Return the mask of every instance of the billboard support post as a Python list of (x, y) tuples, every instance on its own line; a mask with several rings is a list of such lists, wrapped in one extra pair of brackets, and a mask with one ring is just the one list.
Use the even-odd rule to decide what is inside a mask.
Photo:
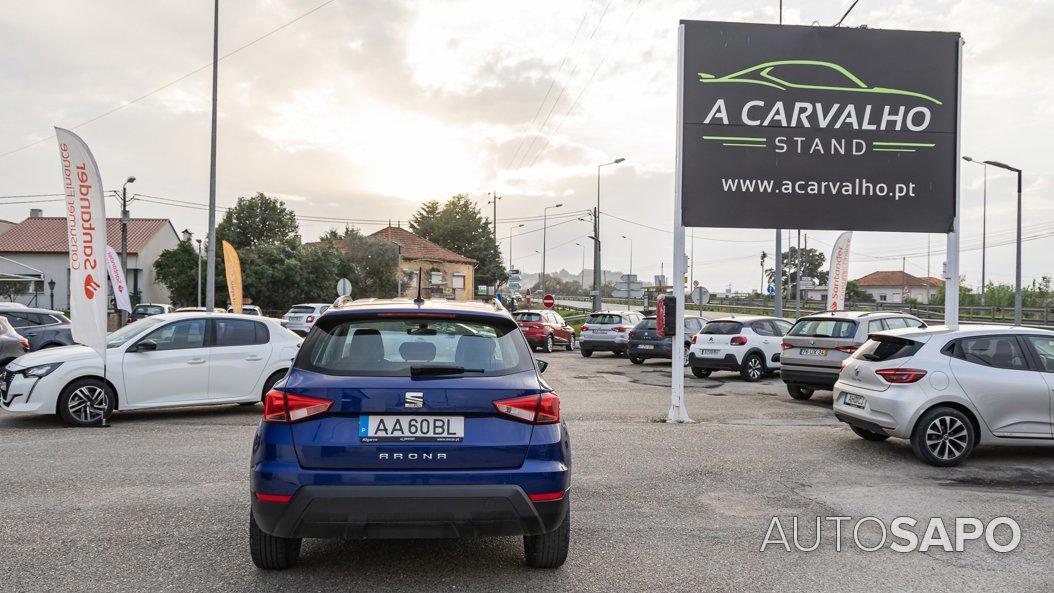
[(688, 415), (684, 399), (684, 368), (681, 362), (684, 357), (684, 339), (685, 292), (684, 277), (686, 272), (685, 249), (685, 231), (682, 218), (682, 180), (683, 152), (682, 144), (683, 122), (684, 46), (685, 27), (682, 23), (678, 29), (676, 146), (673, 245), (673, 276), (671, 283), (676, 303), (676, 331), (671, 343), (671, 404), (667, 417), (667, 422), (694, 422)]
[[(954, 214), (951, 232), (947, 234), (945, 277), (945, 323), (951, 330), (957, 330), (959, 322), (959, 257), (960, 253), (959, 244), (960, 213), (961, 199), (961, 143), (960, 134), (956, 133), (956, 157), (954, 199)], [(958, 80), (958, 86), (956, 102), (956, 121), (955, 128), (958, 132), (961, 127), (962, 59), (963, 41), (960, 37), (958, 48), (958, 64), (957, 68)]]

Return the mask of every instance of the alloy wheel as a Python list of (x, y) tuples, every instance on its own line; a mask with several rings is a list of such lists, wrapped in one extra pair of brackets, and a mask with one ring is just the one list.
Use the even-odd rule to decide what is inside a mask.
[(67, 409), (72, 417), (85, 424), (99, 420), (105, 414), (108, 404), (107, 397), (102, 388), (92, 385), (85, 385), (75, 390), (68, 399)]
[(926, 446), (935, 457), (944, 460), (954, 459), (962, 455), (966, 450), (968, 442), (967, 428), (959, 419), (951, 416), (938, 416), (929, 425), (926, 430), (925, 441)]
[(755, 356), (750, 358), (747, 362), (747, 371), (749, 376), (753, 379), (757, 379), (761, 377), (762, 373), (762, 366), (760, 360)]

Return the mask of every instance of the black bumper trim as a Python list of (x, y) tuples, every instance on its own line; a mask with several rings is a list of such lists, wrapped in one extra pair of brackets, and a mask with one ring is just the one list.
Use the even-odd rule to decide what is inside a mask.
[(835, 415), (838, 420), (842, 422), (874, 433), (886, 435), (891, 434), (891, 433), (877, 423), (861, 419), (839, 412), (835, 412)]
[(689, 366), (693, 368), (699, 368), (709, 370), (722, 370), (739, 371), (742, 365), (736, 360), (735, 355), (730, 353), (725, 355), (722, 359), (706, 358), (697, 357), (694, 353), (689, 353)]
[(501, 484), (497, 485), (432, 486), (304, 486), (299, 489), (289, 503), (264, 502), (252, 497), (252, 511), (258, 525), (264, 532), (281, 537), (302, 538), (403, 539), (533, 535), (550, 532), (562, 523), (569, 505), (569, 492), (559, 501), (533, 503), (519, 486)]
[(838, 379), (838, 373), (828, 373), (796, 370), (783, 366), (780, 371), (781, 377), (786, 384), (799, 385), (816, 389), (831, 390), (834, 386)]
[(579, 340), (578, 345), (580, 350), (619, 352), (625, 352), (627, 347), (625, 342), (619, 344), (612, 341), (601, 341)]

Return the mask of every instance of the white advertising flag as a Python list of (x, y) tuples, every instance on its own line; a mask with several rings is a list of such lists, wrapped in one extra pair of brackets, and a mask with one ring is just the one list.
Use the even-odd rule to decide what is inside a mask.
[(107, 276), (104, 259), (107, 242), (102, 180), (95, 160), (90, 150), (80, 137), (68, 130), (55, 128), (60, 153), (66, 202), (67, 232), (69, 247), (71, 333), (74, 341), (94, 349), (105, 361), (107, 318)]
[(848, 274), (849, 254), (852, 235), (852, 231), (842, 232), (836, 241), (831, 256), (828, 283), (828, 290), (827, 309), (833, 311), (838, 311), (844, 309), (845, 294), (848, 282)]
[(106, 250), (106, 265), (110, 282), (114, 293), (116, 305), (118, 309), (131, 313), (131, 309), (130, 298), (119, 256), (111, 246), (107, 245)]

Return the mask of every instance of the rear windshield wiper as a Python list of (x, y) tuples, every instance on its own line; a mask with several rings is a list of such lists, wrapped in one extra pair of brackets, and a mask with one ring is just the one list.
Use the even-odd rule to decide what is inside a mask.
[(410, 367), (410, 376), (417, 376), (442, 375), (449, 375), (471, 373), (485, 373), (485, 369), (468, 369), (462, 366), (446, 365), (433, 365), (421, 366), (415, 365)]

